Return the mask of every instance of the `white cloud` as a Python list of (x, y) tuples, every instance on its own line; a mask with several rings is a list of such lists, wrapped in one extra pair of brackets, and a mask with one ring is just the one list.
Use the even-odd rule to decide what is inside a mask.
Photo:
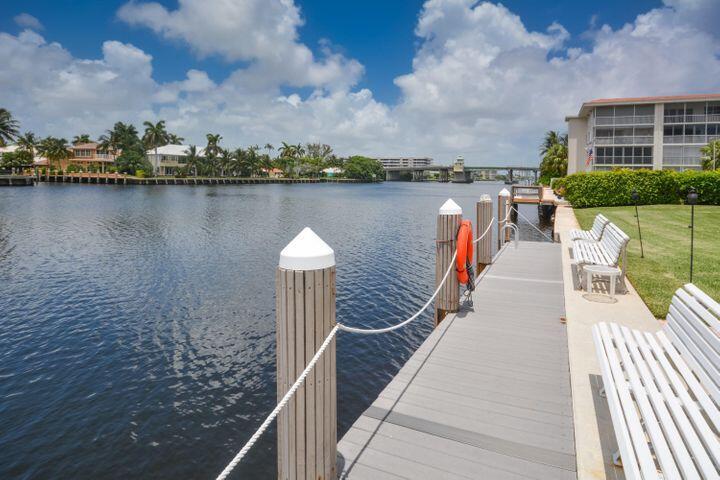
[(169, 10), (156, 2), (146, 3), (130, 2), (122, 6), (118, 12), (118, 17), (129, 24), (148, 27), (158, 34), (168, 39), (181, 41), (187, 44), (200, 56), (218, 55), (230, 62), (239, 61), (253, 62), (243, 77), (255, 88), (260, 84), (280, 84), (298, 87), (327, 87), (333, 89), (346, 89), (356, 83), (363, 70), (359, 63), (327, 50), (321, 60), (316, 59), (312, 52), (306, 45), (299, 43), (297, 30), (303, 23), (298, 7), (291, 0), (250, 0), (240, 1), (214, 0), (180, 0), (177, 10)]
[(41, 22), (35, 17), (27, 13), (22, 13), (12, 18), (16, 24), (21, 27), (36, 30), (41, 30), (44, 28)]
[[(184, 78), (162, 84), (153, 79), (152, 56), (131, 45), (107, 40), (100, 59), (76, 59), (58, 43), (49, 43), (30, 29), (16, 35), (0, 33), (0, 76), (3, 105), (15, 113), (27, 129), (68, 136), (85, 131), (95, 135), (119, 120), (139, 123), (143, 120), (165, 118), (171, 130), (199, 144), (207, 131), (221, 133), (229, 146), (267, 143), (318, 141), (330, 143), (342, 154), (361, 153), (379, 155), (431, 155), (444, 164), (460, 153), (473, 164), (537, 163), (537, 146), (544, 130), (564, 128), (564, 115), (575, 113), (583, 101), (598, 97), (707, 92), (720, 90), (720, 41), (710, 19), (720, 18), (720, 3), (710, 0), (667, 0), (667, 6), (649, 11), (616, 30), (602, 24), (585, 33), (589, 48), (567, 48), (569, 33), (556, 22), (542, 31), (529, 31), (520, 18), (503, 6), (466, 0), (430, 0), (422, 7), (415, 32), (421, 40), (410, 71), (394, 80), (402, 92), (397, 106), (379, 103), (369, 90), (354, 88), (364, 68), (358, 62), (324, 48), (317, 57), (299, 40), (297, 30), (302, 23), (298, 8), (289, 0), (232, 2), (183, 0), (173, 11), (154, 3), (127, 3), (118, 14), (123, 21), (150, 28), (167, 39), (187, 43), (199, 56), (217, 55), (230, 62), (244, 62), (225, 78), (215, 82), (204, 72), (190, 69)], [(292, 87), (311, 87), (308, 95)]]

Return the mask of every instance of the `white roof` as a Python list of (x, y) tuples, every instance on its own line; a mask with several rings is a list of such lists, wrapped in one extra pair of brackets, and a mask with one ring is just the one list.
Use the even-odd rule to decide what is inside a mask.
[(11, 153), (16, 151), (19, 147), (18, 145), (8, 145), (10, 146), (0, 147), (0, 154), (3, 153)]
[[(156, 148), (157, 149), (157, 154), (162, 155), (187, 156), (187, 150), (191, 147), (188, 145), (167, 145)], [(146, 152), (147, 155), (154, 155), (156, 151), (155, 149), (151, 149)], [(198, 147), (197, 151), (197, 155), (201, 155), (204, 153), (204, 149)]]
[(337, 167), (329, 167), (322, 170), (325, 173), (341, 173), (345, 171), (341, 168)]

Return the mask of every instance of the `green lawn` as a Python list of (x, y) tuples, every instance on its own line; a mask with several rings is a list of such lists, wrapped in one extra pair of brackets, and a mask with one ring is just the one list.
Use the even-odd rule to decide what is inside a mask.
[[(656, 318), (665, 318), (671, 298), (675, 290), (689, 280), (690, 232), (690, 207), (683, 205), (638, 206), (645, 254), (644, 258), (640, 258), (640, 245), (634, 207), (609, 207), (582, 209), (575, 209), (575, 214), (583, 229), (589, 229), (596, 214), (602, 212), (631, 237), (628, 249), (628, 276), (639, 293)], [(695, 253), (693, 282), (716, 300), (720, 299), (720, 206), (695, 206)]]

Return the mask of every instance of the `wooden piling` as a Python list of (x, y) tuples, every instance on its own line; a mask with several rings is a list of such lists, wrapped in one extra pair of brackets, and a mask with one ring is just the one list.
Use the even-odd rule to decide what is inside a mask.
[(498, 249), (500, 249), (505, 242), (509, 241), (510, 237), (510, 229), (504, 229), (503, 227), (510, 222), (510, 192), (504, 188), (498, 193), (498, 209), (497, 213), (498, 227), (498, 236), (497, 234)]
[(484, 270), (484, 268), (492, 262), (492, 234), (488, 229), (492, 221), (492, 200), (489, 195), (484, 194), (476, 204), (476, 238), (479, 238), (487, 229), (488, 233), (477, 242), (476, 271), (478, 274)]
[[(335, 325), (335, 262), (333, 250), (307, 227), (281, 252), (276, 278), (277, 399), (281, 399), (304, 370)], [(337, 478), (336, 458), (337, 454), (336, 372), (335, 368), (336, 342), (334, 338), (320, 359), (289, 403), (279, 414), (277, 423), (278, 461), (278, 478), (282, 480), (328, 480)]]
[[(462, 209), (452, 199), (448, 199), (439, 210), (437, 220), (436, 253), (435, 288), (437, 288), (449, 268), (457, 247), (457, 234), (462, 217)], [(460, 296), (458, 279), (455, 272), (451, 272), (446, 282), (439, 292), (435, 300), (435, 326), (439, 325), (447, 313), (459, 311), (459, 302)]]

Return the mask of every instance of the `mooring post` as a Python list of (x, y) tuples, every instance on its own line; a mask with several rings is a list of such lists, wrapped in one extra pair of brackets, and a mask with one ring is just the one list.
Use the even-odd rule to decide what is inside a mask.
[[(333, 250), (309, 228), (305, 228), (282, 250), (276, 276), (277, 395), (279, 401), (302, 373), (335, 325), (336, 321), (335, 259)], [(337, 478), (336, 342), (334, 338), (314, 368), (285, 408), (280, 413), (277, 420), (278, 479), (282, 480), (333, 479)]]
[[(479, 238), (483, 233), (487, 231), (492, 221), (492, 200), (489, 195), (483, 194), (480, 199), (476, 204), (476, 238)], [(488, 231), (486, 235), (477, 242), (477, 261), (476, 270), (478, 274), (492, 261), (492, 234)]]
[[(440, 208), (437, 219), (436, 256), (435, 288), (437, 288), (450, 266), (457, 247), (457, 234), (462, 218), (462, 208), (449, 198)], [(456, 273), (451, 272), (446, 282), (440, 290), (435, 300), (435, 327), (441, 322), (447, 313), (459, 311), (460, 290)]]
[(509, 230), (502, 228), (508, 223), (510, 223), (510, 192), (504, 187), (498, 194), (498, 237), (497, 235), (498, 243), (498, 249), (502, 247), (502, 245), (510, 239)]

